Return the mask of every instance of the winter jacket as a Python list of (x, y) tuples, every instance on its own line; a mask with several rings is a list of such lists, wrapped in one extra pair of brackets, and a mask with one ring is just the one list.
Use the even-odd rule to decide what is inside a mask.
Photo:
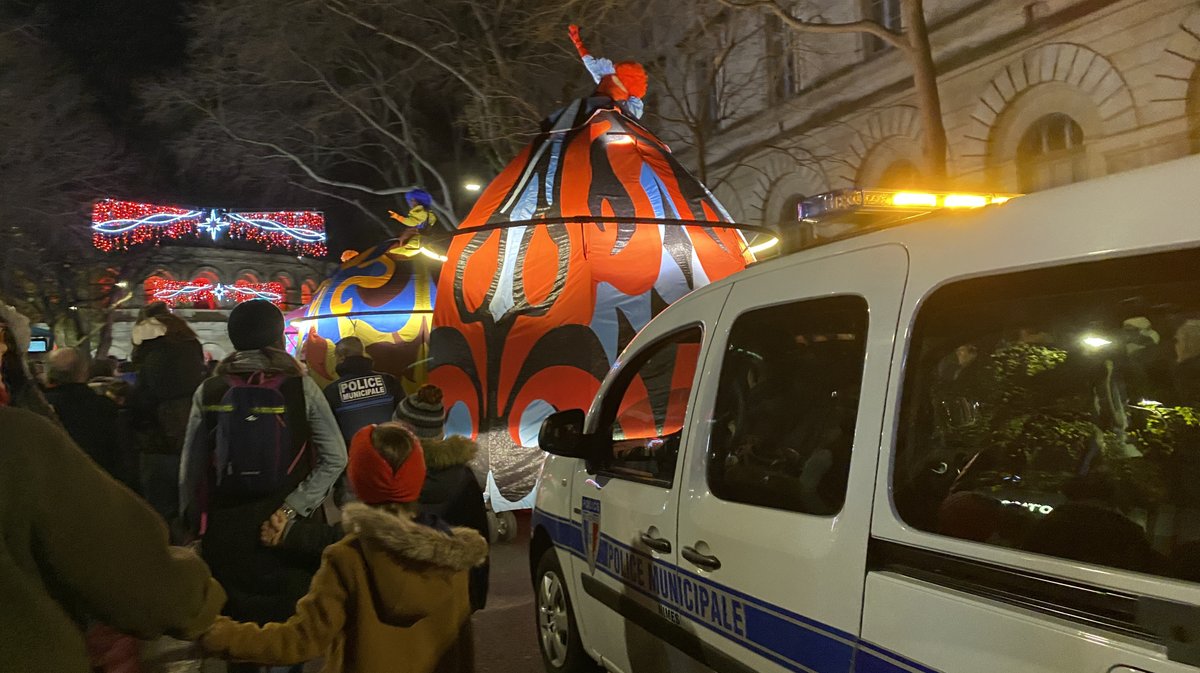
[(80, 451), (60, 427), (27, 411), (0, 409), (0, 542), (0, 670), (27, 673), (86, 673), (89, 669), (80, 624), (91, 617), (146, 639), (167, 633), (184, 638), (195, 638), (211, 624), (224, 601), (224, 594), (200, 559), (184, 549), (168, 547), (167, 530), (155, 512), (126, 488), (107, 475)]
[(137, 378), (129, 397), (128, 404), (133, 412), (135, 427), (139, 433), (141, 451), (148, 453), (167, 453), (178, 454), (182, 450), (189, 409), (189, 400), (199, 385), (207, 376), (202, 347), (198, 339), (165, 335), (143, 341), (135, 347), (132, 358), (137, 368)]
[(377, 507), (351, 503), (343, 513), (349, 535), (327, 549), (307, 595), (297, 603), (295, 615), (285, 622), (258, 626), (221, 619), (201, 639), (205, 649), (229, 658), (285, 666), (324, 656), (324, 673), (462, 673), (474, 671), (467, 570), (486, 558), (487, 542), (472, 529), (456, 528), (445, 532)]
[[(261, 622), (284, 620), (290, 615), (296, 601), (307, 589), (317, 561), (259, 544), (259, 527), (285, 502), (305, 518), (315, 513), (346, 466), (346, 448), (325, 399), (312, 379), (303, 375), (298, 362), (281, 349), (235, 352), (218, 366), (216, 375), (199, 387), (193, 398), (180, 474), (180, 505), (192, 533), (200, 533), (201, 514), (207, 519), (201, 549), (214, 574), (230, 595), (226, 613), (240, 619)], [(212, 446), (207, 435), (206, 407), (219, 403), (230, 377), (244, 378), (256, 372), (288, 376), (281, 389), (286, 402), (284, 417), (295, 444), (290, 449), (300, 456), (292, 479), (276, 492), (252, 500), (224, 501), (212, 483)]]
[(110, 474), (127, 484), (135, 482), (134, 475), (122, 473), (122, 436), (118, 425), (119, 409), (115, 402), (94, 392), (86, 383), (69, 383), (50, 388), (45, 394), (48, 401), (54, 408), (63, 426), (74, 441), (94, 460)]
[[(488, 520), (482, 491), (469, 465), (479, 451), (476, 443), (463, 436), (452, 436), (441, 440), (421, 439), (428, 473), (420, 497), (423, 510), (453, 525), (472, 528), (488, 539)], [(472, 609), (479, 610), (485, 608), (488, 591), (489, 564), (485, 563), (470, 570), (470, 589)]]
[(35, 382), (30, 381), (18, 387), (9, 387), (10, 400), (8, 406), (33, 412), (55, 422), (60, 421), (52, 406), (46, 399), (42, 391)]
[(372, 359), (361, 356), (352, 356), (337, 365), (338, 379), (326, 386), (324, 392), (327, 400), (336, 417), (343, 434), (344, 440), (348, 443), (356, 432), (367, 425), (387, 422), (391, 420), (393, 412), (404, 396), (404, 391), (396, 378), (390, 374), (373, 371)]

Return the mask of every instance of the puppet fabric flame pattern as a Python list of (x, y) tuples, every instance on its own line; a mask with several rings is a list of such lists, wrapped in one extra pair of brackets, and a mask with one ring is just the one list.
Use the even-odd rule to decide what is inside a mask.
[[(541, 456), (535, 443), (542, 419), (557, 409), (586, 408), (620, 350), (654, 315), (693, 289), (743, 269), (753, 259), (740, 232), (733, 228), (662, 223), (666, 220), (733, 223), (731, 217), (707, 189), (683, 168), (661, 141), (602, 96), (578, 100), (544, 122), (543, 132), (490, 183), (460, 228), (502, 224), (498, 229), (458, 234), (452, 240), (440, 275), (431, 346), (433, 365), (429, 379), (444, 390), (449, 433), (476, 436), (503, 498), (516, 502), (531, 493)], [(633, 218), (637, 223), (535, 223), (540, 219), (583, 217)]]
[(332, 345), (344, 337), (356, 336), (363, 341), (378, 370), (390, 373), (400, 378), (406, 389), (413, 390), (426, 379), (429, 338), (436, 290), (435, 285), (436, 262), (418, 253), (421, 239), (416, 238), (405, 244), (390, 240), (375, 246), (342, 263), (334, 275), (319, 287), (300, 319), (295, 324), (303, 341), (300, 348), (311, 371), (323, 385), (336, 378)]

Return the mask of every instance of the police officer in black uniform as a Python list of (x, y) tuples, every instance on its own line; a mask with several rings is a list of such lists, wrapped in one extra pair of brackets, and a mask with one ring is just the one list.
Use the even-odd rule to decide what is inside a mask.
[(373, 361), (366, 355), (364, 345), (359, 338), (351, 336), (344, 338), (336, 344), (335, 351), (337, 380), (327, 386), (324, 392), (347, 442), (362, 428), (368, 425), (390, 421), (394, 410), (405, 394), (398, 380), (393, 375), (373, 370)]

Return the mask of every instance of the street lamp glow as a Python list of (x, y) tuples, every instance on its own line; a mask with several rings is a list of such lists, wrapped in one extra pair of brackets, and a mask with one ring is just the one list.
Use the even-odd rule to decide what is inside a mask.
[(1083, 344), (1091, 348), (1101, 348), (1109, 345), (1113, 342), (1105, 338), (1093, 335), (1085, 337), (1081, 340)]
[(476, 192), (480, 191), (482, 187), (479, 183), (473, 182), (468, 182), (463, 185), (464, 189), (470, 192)]

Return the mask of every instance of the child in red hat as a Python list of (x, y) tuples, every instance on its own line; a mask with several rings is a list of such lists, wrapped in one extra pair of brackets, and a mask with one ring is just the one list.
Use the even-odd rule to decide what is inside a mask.
[(347, 475), (361, 503), (348, 505), (342, 513), (347, 536), (326, 549), (308, 594), (297, 603), (296, 614), (285, 623), (272, 623), (261, 626), (221, 618), (200, 640), (205, 649), (227, 658), (271, 665), (291, 665), (324, 656), (325, 673), (394, 671), (400, 673), (455, 673), (473, 671), (473, 653), (467, 571), (487, 559), (487, 543), (474, 529), (454, 528), (420, 515), (418, 500), (426, 474), (423, 451), (417, 438), (401, 424), (392, 422), (364, 427), (351, 440)]

